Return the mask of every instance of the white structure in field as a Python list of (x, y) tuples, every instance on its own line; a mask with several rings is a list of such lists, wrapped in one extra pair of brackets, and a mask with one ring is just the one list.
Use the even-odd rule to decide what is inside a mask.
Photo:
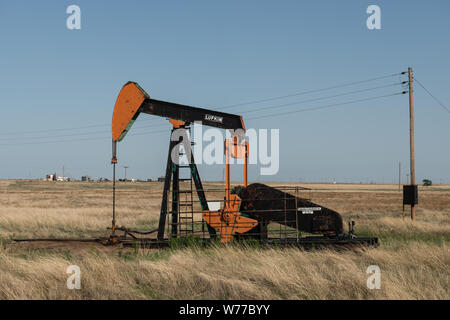
[(62, 182), (66, 181), (70, 181), (71, 180), (67, 177), (63, 176), (59, 176), (55, 173), (53, 174), (47, 174), (44, 180), (45, 181), (58, 181)]

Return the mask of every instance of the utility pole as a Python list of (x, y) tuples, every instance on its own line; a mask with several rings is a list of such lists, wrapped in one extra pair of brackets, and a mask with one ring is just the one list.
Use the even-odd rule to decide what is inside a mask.
[(62, 167), (62, 179), (64, 183), (65, 180), (64, 168), (64, 164)]
[[(413, 88), (413, 72), (411, 67), (409, 67), (408, 70), (409, 94), (409, 101), (410, 123), (410, 168), (411, 186), (415, 185), (415, 160), (414, 137), (414, 111)], [(411, 219), (414, 220), (416, 219), (415, 209), (414, 202), (411, 206)]]
[(124, 170), (124, 179), (125, 183), (127, 180), (127, 168), (129, 168), (129, 166), (123, 166)]

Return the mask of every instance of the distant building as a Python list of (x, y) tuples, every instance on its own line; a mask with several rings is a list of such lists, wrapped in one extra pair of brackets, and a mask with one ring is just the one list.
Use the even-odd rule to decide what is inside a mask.
[(88, 182), (92, 180), (91, 176), (82, 176), (81, 179), (81, 181), (86, 182)]
[(57, 181), (57, 174), (55, 173), (53, 174), (47, 174), (45, 180), (48, 181)]
[(165, 177), (161, 176), (163, 177), (158, 177), (157, 181), (160, 182), (164, 182), (165, 181)]
[(70, 181), (70, 178), (62, 176), (58, 176), (55, 172), (54, 174), (47, 174), (44, 180), (45, 181), (57, 181), (61, 182)]

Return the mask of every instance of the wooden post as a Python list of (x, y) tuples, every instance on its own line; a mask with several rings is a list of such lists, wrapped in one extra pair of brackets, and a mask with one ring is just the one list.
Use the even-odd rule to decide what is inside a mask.
[[(415, 160), (414, 137), (414, 112), (413, 89), (413, 72), (411, 67), (408, 68), (409, 96), (409, 100), (410, 122), (410, 169), (411, 185), (415, 185)], [(414, 220), (416, 219), (415, 208), (414, 203), (411, 206), (411, 219)]]

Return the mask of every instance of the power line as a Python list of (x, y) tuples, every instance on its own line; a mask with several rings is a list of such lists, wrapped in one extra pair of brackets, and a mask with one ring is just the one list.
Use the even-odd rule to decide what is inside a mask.
[[(240, 106), (265, 102), (271, 101), (279, 99), (291, 97), (324, 91), (364, 83), (383, 79), (399, 75), (402, 75), (402, 73), (396, 73), (388, 75), (347, 83), (333, 86), (317, 89), (290, 94), (282, 96), (270, 97), (265, 99), (257, 100), (230, 105), (219, 108), (221, 109), (226, 109), (235, 107)], [(42, 130), (38, 130), (15, 132), (8, 132), (0, 133), (0, 136), (3, 135), (7, 136), (12, 135), (30, 134), (41, 133), (53, 132), (66, 131), (72, 131), (76, 130), (93, 128), (111, 126), (110, 123), (99, 124), (86, 126), (66, 128), (46, 129)], [(156, 121), (159, 119), (144, 119), (139, 122)]]
[(448, 108), (439, 100), (427, 89), (424, 86), (415, 76), (414, 79), (430, 96), (443, 108), (443, 109), (449, 113), (450, 113), (450, 109)]
[(40, 139), (59, 138), (64, 137), (79, 136), (95, 134), (102, 133), (108, 133), (111, 131), (107, 131), (103, 130), (101, 131), (97, 131), (80, 133), (68, 134), (62, 135), (42, 136), (22, 137), (15, 137), (9, 138), (11, 137), (5, 138), (6, 137), (1, 137), (0, 140), (9, 140), (7, 141), (14, 140), (22, 140), (26, 139), (27, 140)]
[[(258, 112), (262, 110), (270, 109), (293, 105), (298, 105), (302, 103), (328, 99), (336, 97), (384, 88), (405, 83), (400, 81), (400, 83), (396, 83), (353, 91), (339, 94), (300, 101), (274, 106), (260, 108), (253, 110), (249, 110), (242, 113)], [(322, 109), (337, 106), (376, 99), (391, 96), (396, 94), (374, 97), (347, 102), (293, 111), (266, 115), (250, 118), (248, 120), (277, 116), (299, 112)], [(326, 88), (307, 91), (300, 93), (283, 96), (284, 97), (295, 96), (308, 93), (317, 92), (358, 84), (399, 75), (399, 73), (344, 84)], [(64, 140), (20, 143), (0, 144), (0, 146), (17, 145), (46, 144), (78, 141), (84, 141), (110, 139), (110, 135), (106, 137), (96, 137)], [(83, 133), (66, 134), (57, 136), (31, 137), (0, 138), (0, 140), (43, 139), (66, 137), (93, 134), (111, 132), (109, 131), (99, 131)], [(27, 133), (62, 131), (75, 130), (85, 128), (92, 128), (106, 125), (91, 125), (93, 126), (88, 126), (73, 128), (67, 128), (22, 132), (22, 134)], [(131, 136), (165, 132), (167, 131), (154, 131), (128, 134)], [(270, 99), (258, 100), (259, 102), (279, 99), (280, 97), (268, 98)], [(166, 124), (159, 125), (153, 126), (152, 127), (166, 126)], [(150, 128), (146, 126), (147, 127), (134, 127), (137, 128)], [(250, 102), (241, 104), (239, 105), (250, 104)], [(15, 133), (6, 133), (11, 135)], [(158, 120), (156, 119), (148, 119), (151, 120)], [(255, 101), (251, 103), (257, 103)]]
[(395, 73), (393, 74), (387, 75), (358, 81), (346, 83), (338, 85), (317, 89), (306, 91), (299, 92), (286, 95), (278, 96), (259, 100), (255, 100), (242, 103), (235, 104), (222, 107), (222, 109), (228, 108), (232, 108), (245, 105), (258, 103), (265, 102), (291, 97), (302, 95), (319, 92), (329, 90), (340, 88), (353, 85), (379, 80), (395, 76), (402, 75), (402, 73)]
[(70, 128), (66, 128), (50, 129), (42, 130), (28, 131), (14, 132), (10, 132), (0, 133), (0, 135), (11, 135), (26, 134), (41, 133), (57, 131), (68, 131), (82, 129), (92, 128), (106, 126), (104, 125), (93, 125), (89, 126), (86, 126)]
[(329, 108), (346, 105), (355, 103), (367, 101), (384, 98), (397, 95), (406, 94), (407, 92), (408, 91), (403, 91), (401, 92), (379, 96), (362, 99), (346, 102), (334, 104), (325, 105), (325, 106), (314, 107), (286, 112), (273, 114), (269, 114), (246, 119), (248, 120), (252, 120), (270, 117), (273, 117), (285, 115), (296, 113), (304, 112), (308, 111), (324, 109)]
[[(50, 129), (40, 130), (31, 131), (11, 132), (6, 132), (0, 133), (0, 135), (11, 135), (30, 134), (41, 133), (63, 131), (70, 131), (82, 129), (87, 129), (91, 128), (100, 127), (111, 126), (111, 123), (107, 124), (102, 124), (86, 126), (77, 127), (65, 128)], [(140, 120), (140, 123), (141, 122), (155, 121), (159, 119), (142, 119), (144, 120)], [(153, 126), (151, 127), (159, 127), (165, 125), (163, 124), (159, 125)], [(147, 127), (133, 127), (136, 128), (149, 128)]]
[[(397, 95), (406, 94), (408, 91), (404, 91), (400, 92), (386, 95), (372, 97), (361, 99), (340, 103), (332, 104), (316, 107), (314, 107), (286, 112), (273, 114), (269, 114), (246, 119), (248, 120), (252, 120), (270, 117), (274, 117), (279, 116), (290, 114), (323, 109), (329, 108), (351, 104), (361, 102), (367, 101), (384, 98)], [(91, 138), (87, 138), (67, 140), (50, 141), (40, 142), (34, 142), (11, 144), (0, 144), (0, 146), (6, 146), (27, 145), (44, 144), (59, 143), (79, 141), (104, 140), (112, 138), (109, 136), (107, 137)], [(130, 134), (127, 136), (134, 136), (151, 134), (162, 133), (166, 133), (166, 130), (161, 130), (155, 131), (136, 133)]]
[[(380, 89), (402, 84), (397, 82), (391, 84), (358, 90), (329, 96), (316, 98), (300, 101), (293, 102), (280, 105), (264, 107), (246, 111), (241, 113), (244, 114), (255, 112), (263, 110), (278, 108), (310, 102), (328, 99), (347, 95), (364, 92)], [(100, 131), (86, 132), (59, 135), (43, 136), (23, 137), (16, 137), (10, 138), (0, 137), (0, 141), (5, 140), (11, 141), (12, 140), (24, 140), (49, 139), (78, 136), (83, 136), (100, 133), (110, 133), (110, 130), (104, 130)], [(144, 126), (140, 127), (134, 127), (134, 129), (146, 129), (150, 128), (149, 126)], [(159, 127), (168, 126), (166, 124), (150, 126), (152, 128)]]
[[(0, 137), (0, 140), (21, 140), (28, 139), (26, 140), (33, 139), (40, 139), (59, 138), (63, 137), (80, 136), (93, 134), (104, 133), (111, 133), (111, 130), (103, 130), (101, 131), (85, 132), (69, 134), (60, 135), (44, 136), (23, 137), (16, 137), (10, 138)], [(167, 124), (162, 124), (160, 125), (152, 126), (148, 126), (134, 127), (134, 129), (146, 129), (160, 127), (167, 126)]]
[(250, 113), (253, 112), (257, 112), (263, 110), (278, 108), (288, 106), (301, 104), (303, 103), (324, 100), (337, 97), (349, 95), (364, 92), (370, 91), (374, 90), (403, 84), (403, 82), (399, 83), (395, 83), (389, 84), (387, 85), (369, 88), (339, 94), (323, 97), (310, 99), (301, 101), (292, 102), (280, 105), (264, 107), (252, 110), (242, 112), (242, 114)]
[[(78, 139), (60, 140), (54, 141), (34, 142), (16, 143), (4, 144), (0, 144), (0, 146), (11, 146), (30, 145), (47, 144), (58, 143), (71, 142), (82, 141), (101, 140), (105, 140), (109, 141), (111, 140), (111, 136), (109, 134), (109, 136), (94, 138), (84, 138)], [(159, 131), (144, 132), (140, 133), (129, 134), (126, 136), (134, 136), (152, 134), (162, 133), (166, 133), (169, 131), (165, 130), (161, 130)]]
[(11, 146), (30, 145), (47, 144), (60, 143), (69, 142), (82, 141), (101, 140), (105, 140), (109, 138), (110, 140), (110, 137), (101, 137), (99, 138), (83, 138), (79, 139), (61, 140), (54, 141), (36, 142), (32, 142), (18, 143), (0, 144), (0, 146)]

